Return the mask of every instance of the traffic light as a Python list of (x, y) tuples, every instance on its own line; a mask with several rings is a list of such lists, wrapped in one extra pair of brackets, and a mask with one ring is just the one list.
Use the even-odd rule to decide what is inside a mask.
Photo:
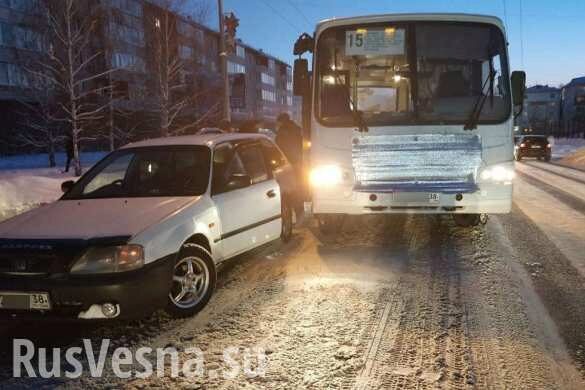
[(226, 42), (229, 49), (232, 53), (235, 51), (236, 32), (239, 25), (239, 20), (232, 11), (229, 14), (224, 16), (224, 22), (226, 38)]

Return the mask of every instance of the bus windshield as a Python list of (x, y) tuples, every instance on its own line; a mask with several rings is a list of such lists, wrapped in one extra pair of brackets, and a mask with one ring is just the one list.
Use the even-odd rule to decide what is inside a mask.
[(367, 125), (377, 126), (407, 124), (465, 124), (482, 96), (488, 96), (477, 119), (479, 124), (500, 123), (508, 119), (511, 113), (511, 104), (509, 88), (509, 74), (505, 39), (500, 29), (489, 24), (444, 22), (415, 22), (411, 23), (389, 23), (346, 26), (327, 29), (320, 35), (317, 47), (317, 117), (324, 126), (343, 127), (355, 126), (355, 111), (359, 111)]

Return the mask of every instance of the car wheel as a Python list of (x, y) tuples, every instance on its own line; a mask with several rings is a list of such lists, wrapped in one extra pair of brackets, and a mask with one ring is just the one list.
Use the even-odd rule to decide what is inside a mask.
[(168, 297), (168, 303), (166, 311), (171, 315), (179, 318), (192, 316), (201, 310), (207, 304), (211, 297), (215, 288), (216, 280), (216, 270), (211, 255), (202, 248), (195, 246), (184, 248), (179, 255), (173, 270), (171, 288)]
[(546, 156), (545, 159), (546, 162), (550, 162), (551, 158), (551, 156)]
[[(462, 227), (473, 227), (477, 226), (481, 223), (483, 223), (481, 214), (453, 214), (453, 218), (457, 226)], [(484, 219), (486, 223), (488, 219)]]
[(281, 208), (282, 220), (281, 239), (283, 242), (287, 242), (291, 239), (293, 231), (293, 211), (289, 203), (286, 199), (282, 199)]
[(521, 161), (522, 159), (523, 158), (519, 155), (516, 155), (515, 157), (516, 161)]

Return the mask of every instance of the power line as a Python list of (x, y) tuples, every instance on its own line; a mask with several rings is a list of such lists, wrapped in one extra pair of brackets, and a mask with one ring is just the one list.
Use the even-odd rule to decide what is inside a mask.
[(278, 16), (284, 21), (291, 27), (295, 30), (301, 34), (303, 30), (296, 25), (296, 24), (292, 22), (286, 17), (276, 9), (266, 0), (261, 0), (266, 6), (272, 10), (272, 12)]
[(523, 23), (523, 0), (519, 0), (520, 8), (520, 33), (521, 53), (521, 66), (523, 70), (524, 68), (524, 44)]
[(291, 0), (287, 0), (288, 3), (300, 14), (311, 28), (313, 27), (313, 25), (306, 15), (300, 8), (300, 7)]

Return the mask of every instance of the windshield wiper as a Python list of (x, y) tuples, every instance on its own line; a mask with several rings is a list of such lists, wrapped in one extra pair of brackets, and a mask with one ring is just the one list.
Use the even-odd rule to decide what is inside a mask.
[[(358, 128), (359, 132), (368, 132), (369, 130), (367, 125), (364, 119), (362, 111), (357, 109), (357, 106), (353, 100), (351, 94), (349, 84), (345, 90), (347, 94), (347, 101), (349, 106), (350, 106), (354, 124)], [(339, 75), (340, 74), (335, 74), (336, 82), (340, 85), (344, 85)]]
[[(488, 97), (488, 95), (483, 93), (488, 83), (492, 86), (496, 75), (497, 71), (493, 69), (490, 69), (490, 73), (488, 77), (482, 86), (481, 94), (476, 101), (468, 119), (464, 127), (464, 130), (473, 130), (477, 129), (477, 125), (479, 121), (483, 108)], [(493, 98), (493, 88), (491, 86), (489, 95)]]

